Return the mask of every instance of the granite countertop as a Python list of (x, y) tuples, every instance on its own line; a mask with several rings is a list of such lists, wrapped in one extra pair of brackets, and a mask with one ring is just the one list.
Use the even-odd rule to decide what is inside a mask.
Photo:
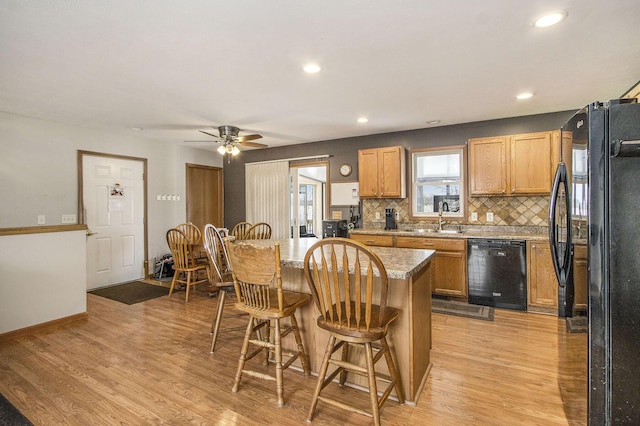
[[(435, 251), (426, 249), (417, 249), (386, 247), (370, 247), (370, 249), (378, 255), (384, 264), (387, 271), (388, 278), (393, 279), (407, 279), (413, 276), (427, 265)], [(304, 257), (308, 249), (319, 240), (315, 238), (301, 238), (297, 239), (280, 239), (280, 248), (281, 262), (283, 266), (298, 269), (303, 269), (304, 263)], [(250, 243), (257, 246), (273, 246), (276, 240), (251, 240), (243, 243)]]
[(394, 230), (387, 230), (372, 228), (368, 228), (354, 229), (350, 231), (351, 234), (374, 235), (382, 235), (420, 237), (441, 238), (484, 238), (537, 241), (549, 241), (549, 236), (546, 231), (534, 230), (529, 227), (521, 227), (524, 229), (513, 229), (514, 227), (505, 228), (495, 227), (495, 229), (486, 229), (492, 227), (485, 227), (478, 229), (464, 229), (459, 233), (442, 233), (436, 232), (431, 228), (424, 227), (419, 230), (408, 228), (401, 228)]

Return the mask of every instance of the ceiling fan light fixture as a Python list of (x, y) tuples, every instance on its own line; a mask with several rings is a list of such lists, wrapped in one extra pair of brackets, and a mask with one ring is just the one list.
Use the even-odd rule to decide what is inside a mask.
[(231, 155), (234, 156), (235, 156), (239, 154), (240, 152), (239, 148), (237, 146), (233, 145), (232, 144)]
[(222, 145), (217, 148), (217, 152), (222, 155), (224, 155), (226, 152), (225, 146), (223, 145)]

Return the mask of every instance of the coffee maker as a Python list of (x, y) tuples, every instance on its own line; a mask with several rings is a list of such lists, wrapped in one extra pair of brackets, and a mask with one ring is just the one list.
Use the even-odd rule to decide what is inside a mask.
[(386, 208), (385, 211), (385, 230), (390, 230), (397, 229), (396, 217), (396, 213), (394, 208)]

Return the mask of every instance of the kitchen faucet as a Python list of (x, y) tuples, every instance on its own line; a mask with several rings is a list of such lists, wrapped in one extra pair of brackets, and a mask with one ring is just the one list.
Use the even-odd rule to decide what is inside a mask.
[(439, 202), (439, 208), (438, 217), (439, 215), (438, 222), (438, 230), (441, 231), (443, 230), (443, 224), (447, 223), (446, 222), (442, 217), (443, 209), (443, 202)]

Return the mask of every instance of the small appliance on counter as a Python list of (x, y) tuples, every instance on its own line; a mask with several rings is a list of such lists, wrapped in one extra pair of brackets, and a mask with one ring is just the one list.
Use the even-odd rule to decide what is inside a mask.
[(348, 238), (348, 225), (347, 220), (326, 220), (321, 223), (323, 224), (322, 233), (323, 238), (334, 237), (339, 237)]
[(385, 211), (385, 230), (390, 230), (397, 229), (396, 217), (396, 213), (394, 208), (386, 208)]

